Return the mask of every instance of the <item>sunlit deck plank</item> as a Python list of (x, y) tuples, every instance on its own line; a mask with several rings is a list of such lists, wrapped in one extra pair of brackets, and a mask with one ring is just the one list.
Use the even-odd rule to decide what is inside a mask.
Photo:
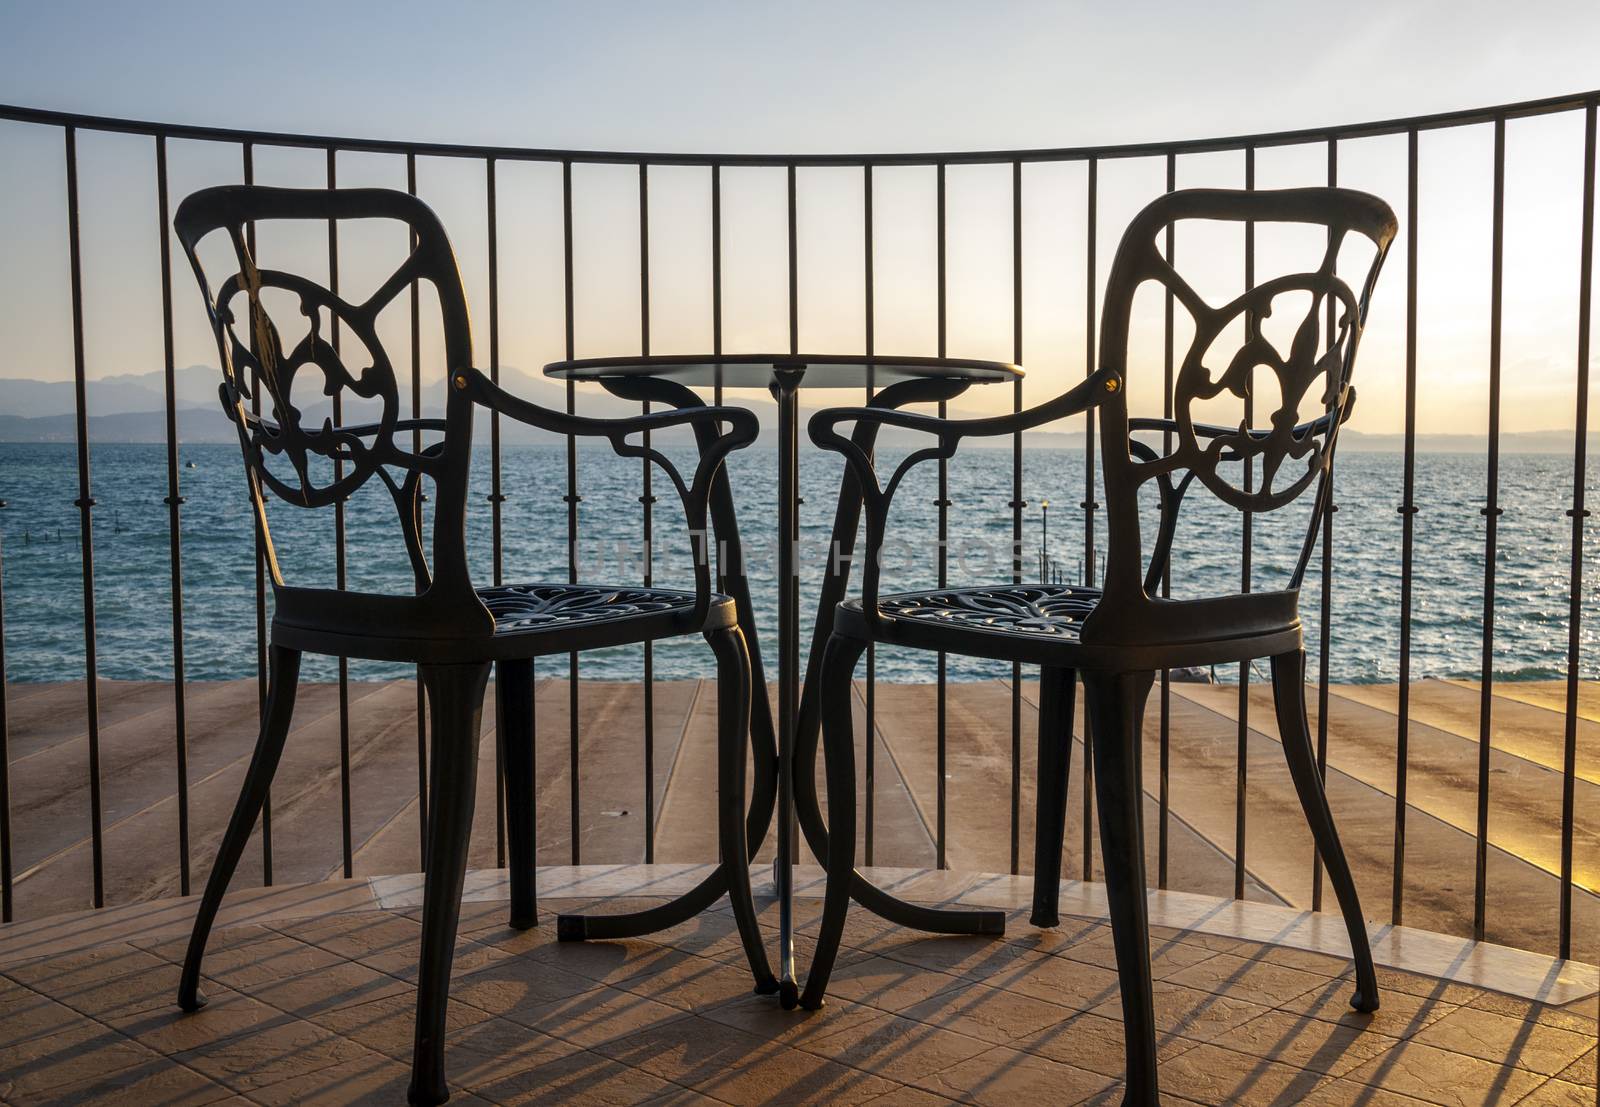
[[(1395, 758), (1392, 717), (1386, 724), (1344, 707), (1336, 696), (1330, 714), (1328, 794), (1369, 920), (1387, 919), (1392, 881)], [(1406, 923), (1447, 934), (1471, 934), (1473, 918), (1473, 878), (1476, 848), (1475, 821), (1460, 827), (1423, 807), (1431, 795), (1442, 795), (1452, 772), (1463, 795), (1474, 796), (1476, 754), (1444, 760), (1431, 780), (1427, 758), (1417, 750), (1417, 724), (1413, 724), (1413, 754), (1408, 775)], [(1557, 943), (1558, 878), (1510, 847), (1538, 842), (1540, 855), (1548, 854), (1559, 833), (1559, 800), (1545, 810), (1544, 834), (1529, 829), (1521, 838), (1495, 838), (1498, 808), (1491, 807), (1491, 844), (1487, 865), (1488, 902), (1487, 933), (1491, 940), (1528, 949), (1551, 950)], [(1579, 888), (1574, 891), (1574, 956), (1592, 959), (1600, 950), (1600, 898)], [(1174, 687), (1187, 703), (1213, 711), (1236, 728), (1237, 687), (1185, 685)], [(1277, 747), (1277, 730), (1269, 698), (1253, 698), (1250, 719), (1253, 733)], [(1308, 875), (1286, 887), (1291, 902), (1298, 907), (1310, 905)], [(1299, 819), (1297, 804), (1287, 796), (1278, 811), (1278, 827)], [(1251, 795), (1271, 779), (1272, 769), (1250, 776)], [(1278, 752), (1276, 778), (1288, 780)], [(1497, 773), (1491, 784), (1491, 801), (1504, 776)], [(1331, 890), (1325, 893), (1324, 909), (1332, 909)], [(1580, 827), (1580, 841), (1593, 833)]]
[[(1565, 694), (1563, 689), (1559, 709), (1528, 702), (1522, 697), (1542, 694), (1520, 692), (1518, 682), (1496, 681), (1491, 712), (1491, 747), (1558, 772), (1564, 765)], [(1412, 683), (1408, 708), (1413, 726), (1420, 724), (1476, 742), (1480, 734), (1480, 689), (1476, 683), (1429, 679)], [(1578, 721), (1577, 776), (1591, 783), (1600, 784), (1600, 723), (1585, 717)], [(1398, 713), (1398, 685), (1337, 685), (1335, 695), (1370, 705), (1393, 716)], [(1583, 682), (1579, 689), (1589, 689), (1593, 682)]]
[[(105, 725), (108, 902), (123, 903), (177, 892), (176, 810), (170, 686), (104, 683)], [(1223, 897), (1232, 893), (1237, 688), (1174, 684), (1171, 756), (1170, 886)], [(1470, 932), (1474, 837), (1464, 815), (1475, 786), (1475, 743), (1419, 720), (1413, 722), (1406, 920), (1446, 933)], [(356, 875), (414, 871), (419, 865), (414, 683), (351, 684), (352, 818)], [(1553, 949), (1557, 880), (1548, 872), (1559, 830), (1559, 775), (1496, 748), (1494, 772), (1491, 784), (1490, 931), (1506, 944)], [(1334, 687), (1329, 790), (1370, 919), (1387, 918), (1393, 844), (1394, 717), (1370, 701), (1394, 690)], [(949, 865), (959, 870), (1003, 872), (1009, 867), (1010, 691), (1006, 681), (950, 684)], [(585, 682), (580, 691), (581, 857), (588, 863), (629, 864), (644, 859), (642, 687), (634, 682)], [(340, 874), (336, 687), (308, 682), (274, 795), (274, 876), (279, 881), (320, 879)], [(37, 867), (18, 885), (17, 910), (24, 919), (83, 906), (90, 886), (86, 786), (82, 768), (80, 733), (57, 724), (54, 745), (13, 759), (13, 813), (66, 838), (54, 850), (26, 854)], [(710, 681), (661, 681), (655, 688), (657, 861), (702, 861), (715, 854), (715, 826), (706, 801), (715, 792), (715, 684)], [(927, 868), (933, 864), (936, 790), (932, 687), (878, 684), (875, 863)], [(1247, 898), (1309, 906), (1311, 846), (1283, 762), (1265, 685), (1252, 687), (1247, 826)], [(196, 888), (205, 877), (255, 737), (256, 683), (248, 680), (190, 687), (191, 870)], [(545, 865), (570, 863), (568, 691), (560, 664), (542, 667), (538, 689), (539, 859)], [(1037, 681), (1022, 685), (1020, 870), (1032, 871)], [(485, 715), (471, 864), (495, 865), (492, 686)], [(1080, 705), (1075, 730), (1064, 877), (1083, 873), (1083, 725)], [(1155, 882), (1159, 730), (1154, 697), (1145, 729), (1147, 862)], [(1580, 958), (1600, 951), (1600, 899), (1578, 891), (1574, 948)], [(82, 685), (24, 686), (21, 703), (81, 704)], [(234, 886), (247, 889), (261, 880), (258, 830)], [(1581, 782), (1578, 835), (1580, 879), (1594, 836), (1584, 819), (1588, 782)], [(858, 766), (864, 759), (864, 684), (854, 688)], [(27, 770), (57, 763), (58, 788), (35, 789)], [(1564, 724), (1561, 714), (1523, 704), (1553, 734)], [(757, 872), (765, 868), (774, 844), (769, 836)], [(865, 774), (858, 771), (858, 806), (864, 798)]]
[[(1497, 681), (1494, 686), (1494, 693), (1497, 699), (1517, 701), (1565, 715), (1568, 691), (1566, 679), (1526, 681)], [(1581, 719), (1600, 723), (1600, 680), (1579, 680), (1578, 685), (1578, 713)], [(1481, 685), (1478, 681), (1450, 678), (1448, 682), (1466, 687), (1476, 692)]]

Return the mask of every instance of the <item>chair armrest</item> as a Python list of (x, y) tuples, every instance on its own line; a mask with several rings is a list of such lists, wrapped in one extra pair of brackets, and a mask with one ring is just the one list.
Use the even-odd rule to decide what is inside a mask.
[(842, 440), (834, 428), (841, 422), (869, 423), (918, 430), (957, 441), (965, 437), (989, 437), (1016, 433), (1087, 411), (1120, 387), (1120, 379), (1115, 372), (1103, 368), (1066, 393), (1047, 402), (1022, 411), (994, 417), (966, 419), (943, 418), (878, 406), (834, 408), (818, 412), (809, 423), (810, 436), (817, 446), (839, 452), (837, 443)]
[[(1120, 377), (1111, 370), (1101, 369), (1061, 396), (1023, 411), (995, 417), (952, 420), (880, 406), (835, 408), (818, 412), (809, 423), (809, 436), (818, 447), (842, 454), (859, 483), (868, 506), (869, 548), (876, 550), (870, 538), (874, 515), (884, 515), (901, 480), (915, 466), (927, 460), (952, 458), (962, 438), (1013, 434), (1088, 410), (1121, 387)], [(937, 445), (915, 451), (896, 468), (886, 485), (880, 485), (869, 455), (871, 440), (882, 425), (922, 431), (937, 437)], [(857, 424), (856, 434), (847, 439), (836, 428), (845, 421)]]
[[(699, 499), (703, 520), (704, 494), (715, 471), (730, 452), (753, 443), (760, 429), (756, 415), (743, 409), (728, 407), (683, 408), (617, 418), (596, 418), (549, 409), (520, 398), (504, 390), (478, 369), (469, 368), (453, 371), (455, 387), (465, 392), (475, 403), (517, 421), (555, 433), (607, 439), (619, 455), (646, 458), (659, 466), (671, 478), (681, 497)], [(628, 436), (685, 425), (714, 428), (715, 434), (701, 447), (701, 460), (691, 481), (686, 483), (670, 460), (654, 449), (628, 442)], [(728, 429), (721, 432), (719, 424), (728, 424)]]
[[(937, 418), (883, 406), (839, 408), (820, 411), (809, 422), (809, 436), (818, 447), (842, 454), (857, 485), (866, 510), (866, 557), (863, 572), (863, 604), (869, 619), (876, 618), (879, 572), (879, 557), (891, 500), (908, 471), (928, 460), (952, 458), (962, 438), (1013, 434), (1069, 416), (1084, 413), (1121, 388), (1121, 379), (1115, 372), (1102, 368), (1065, 394), (1024, 411), (996, 417), (968, 419)], [(870, 456), (873, 442), (882, 425), (927, 432), (937, 438), (937, 444), (914, 451), (900, 463), (886, 483), (880, 484)], [(838, 431), (839, 423), (855, 422), (855, 432), (848, 438)]]
[(630, 434), (698, 423), (729, 423), (733, 427), (725, 436), (735, 439), (735, 449), (753, 440), (760, 426), (755, 416), (744, 409), (727, 407), (684, 408), (616, 418), (599, 418), (574, 414), (543, 407), (518, 397), (495, 384), (480, 370), (468, 368), (455, 371), (456, 387), (466, 392), (474, 402), (520, 422), (557, 433), (619, 440)]
[[(694, 548), (697, 593), (704, 604), (709, 592), (708, 502), (713, 483), (729, 452), (753, 444), (759, 431), (759, 420), (751, 411), (729, 407), (690, 407), (617, 418), (593, 418), (545, 408), (505, 391), (480, 370), (469, 367), (452, 371), (452, 386), (466, 394), (474, 403), (522, 423), (559, 434), (606, 438), (617, 455), (650, 460), (670, 479), (679, 497)], [(700, 461), (688, 482), (664, 453), (644, 444), (627, 441), (630, 436), (681, 426), (695, 427)]]

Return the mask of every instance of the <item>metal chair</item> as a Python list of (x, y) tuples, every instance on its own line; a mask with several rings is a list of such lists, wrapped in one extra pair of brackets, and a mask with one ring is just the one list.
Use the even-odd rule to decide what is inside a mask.
[[(1289, 771), (1347, 925), (1356, 967), (1355, 1009), (1376, 1011), (1379, 998), (1365, 922), (1318, 773), (1307, 721), (1298, 592), (1323, 514), (1337, 433), (1355, 401), (1350, 379), (1374, 284), (1397, 225), (1391, 209), (1377, 197), (1342, 188), (1275, 191), (1189, 190), (1163, 195), (1137, 215), (1124, 235), (1111, 271), (1104, 304), (1099, 366), (1083, 383), (1041, 406), (996, 418), (957, 420), (869, 407), (821, 411), (809, 425), (814, 443), (844, 455), (867, 511), (862, 596), (838, 604), (821, 668), (820, 695), (829, 821), (818, 847), (828, 871), (823, 917), (803, 1005), (820, 1007), (859, 874), (855, 874), (855, 775), (849, 683), (860, 654), (871, 641), (1042, 666), (1033, 923), (1055, 925), (1076, 677), (1084, 682), (1107, 888), (1121, 988), (1126, 1040), (1126, 1103), (1157, 1103), (1156, 1054), (1144, 868), (1140, 726), (1155, 673), (1161, 669), (1271, 658), (1277, 718)], [(879, 557), (891, 500), (905, 473), (922, 461), (952, 457), (963, 438), (1015, 434), (1098, 406), (1109, 529), (1104, 588), (1064, 584), (1004, 584), (879, 595)], [(1285, 590), (1172, 600), (1158, 595), (1185, 492), (1195, 479), (1235, 510), (1264, 513), (1282, 507), (1316, 485), (1308, 532)], [(1322, 225), (1328, 229), (1322, 260), (1314, 271), (1276, 275), (1220, 307), (1212, 307), (1163, 259), (1157, 237), (1185, 219)], [(1135, 294), (1149, 281), (1164, 289), (1194, 321), (1194, 337), (1170, 386), (1175, 419), (1130, 419), (1126, 397), (1130, 319)], [(1193, 406), (1226, 393), (1247, 400), (1256, 368), (1274, 373), (1283, 402), (1264, 428), (1208, 426), (1195, 420)], [(880, 486), (864, 443), (884, 425), (928, 432), (936, 444), (911, 453)], [(1311, 300), (1283, 351), (1261, 329), (1279, 297), (1297, 293)], [(1369, 240), (1373, 254), (1358, 296), (1336, 273), (1341, 249), (1357, 236)], [(1161, 517), (1146, 560), (1138, 490), (1156, 481)], [(1219, 466), (1250, 462), (1260, 480), (1235, 483)], [(798, 779), (814, 766), (815, 739), (799, 751)], [(1175, 443), (1162, 452), (1133, 435), (1152, 431)], [(1235, 347), (1223, 332), (1240, 321), (1244, 341)], [(846, 422), (856, 427), (849, 439), (837, 429)], [(1318, 414), (1302, 421), (1302, 403)]]
[[(383, 190), (303, 190), (230, 185), (197, 192), (181, 203), (173, 222), (199, 283), (218, 345), (222, 406), (238, 428), (249, 492), (274, 593), (268, 696), (254, 756), (198, 909), (177, 998), (186, 1012), (203, 1006), (198, 984), (206, 942), (225, 891), (263, 806), (289, 730), (302, 652), (417, 664), (427, 695), (433, 733), (426, 823), (425, 886), (410, 1102), (436, 1104), (448, 1099), (443, 1062), (446, 1005), (473, 812), (482, 700), (492, 664), (497, 668), (497, 719), (506, 777), (512, 927), (534, 926), (532, 663), (534, 657), (702, 633), (716, 656), (719, 688), (719, 843), (723, 863), (693, 892), (664, 907), (626, 916), (562, 919), (562, 938), (641, 934), (687, 917), (727, 893), (759, 992), (777, 990), (758, 931), (748, 877), (749, 852), (763, 838), (772, 807), (770, 732), (756, 743), (757, 795), (747, 822), (744, 806), (745, 752), (753, 682), (736, 600), (710, 588), (708, 509), (724, 544), (738, 544), (723, 459), (756, 438), (758, 422), (748, 411), (700, 406), (619, 419), (592, 419), (553, 411), (516, 399), (472, 366), (470, 328), (462, 283), (444, 229), (429, 207), (406, 193)], [(465, 531), (472, 420), (478, 405), (550, 432), (606, 438), (619, 455), (647, 459), (665, 471), (681, 501), (694, 555), (694, 590), (548, 583), (475, 588), (468, 572)], [(376, 475), (392, 496), (415, 584), (414, 594), (376, 594), (286, 584), (274, 555), (266, 508), (268, 492), (299, 508), (327, 508), (343, 501)], [(385, 219), (411, 234), (410, 255), (368, 300), (355, 304), (304, 276), (256, 266), (253, 228), (272, 220), (327, 222)], [(376, 320), (385, 307), (416, 281), (429, 281), (437, 292), (449, 382), (444, 419), (402, 419), (395, 370), (377, 334)], [(663, 454), (629, 437), (680, 426), (693, 427), (701, 450), (699, 464), (687, 481)], [(357, 398), (382, 406), (379, 420), (359, 426), (314, 425), (301, 407), (320, 397)], [(225, 231), (237, 269), (212, 293), (199, 254), (202, 238)], [(305, 334), (288, 349), (262, 293), (291, 306)], [(424, 546), (423, 481), (434, 489), (431, 565)], [(426, 447), (400, 440), (413, 432), (439, 437)]]

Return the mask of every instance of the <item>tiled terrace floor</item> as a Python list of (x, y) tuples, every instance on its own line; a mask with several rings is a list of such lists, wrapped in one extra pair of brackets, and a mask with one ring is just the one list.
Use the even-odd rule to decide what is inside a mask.
[[(1004, 940), (912, 935), (855, 910), (826, 1011), (784, 1013), (771, 999), (753, 996), (730, 915), (717, 909), (651, 942), (557, 944), (551, 914), (578, 902), (546, 900), (542, 927), (524, 933), (507, 929), (500, 901), (464, 904), (446, 1056), (455, 1103), (879, 1103), (889, 1107), (954, 1101), (1004, 1105), (1118, 1102), (1122, 1031), (1109, 930), (1100, 920), (1068, 919), (1055, 931), (1036, 931), (1015, 911)], [(207, 961), (209, 1006), (184, 1016), (171, 1005), (184, 943), (171, 928), (123, 927), (92, 947), (0, 965), (0, 1100), (7, 1104), (106, 1102), (150, 1104), (404, 1102), (410, 1039), (419, 910), (366, 907), (219, 929)], [(1384, 1007), (1371, 1017), (1349, 1011), (1349, 962), (1329, 956), (1211, 935), (1159, 929), (1154, 940), (1164, 1099), (1173, 1104), (1595, 1104), (1596, 1001), (1548, 1007), (1462, 984), (1380, 968)], [(819, 905), (802, 899), (796, 910), (809, 925)], [(646, 902), (609, 900), (609, 911)]]

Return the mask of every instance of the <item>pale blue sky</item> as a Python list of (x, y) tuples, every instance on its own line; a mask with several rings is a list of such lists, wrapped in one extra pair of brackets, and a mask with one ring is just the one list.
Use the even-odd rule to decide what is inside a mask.
[[(148, 119), (322, 134), (596, 149), (781, 152), (995, 149), (1143, 141), (1307, 127), (1485, 105), (1600, 88), (1600, 3), (1576, 3), (853, 3), (84, 3), (0, 3), (0, 102)], [(1571, 422), (1582, 117), (1570, 114), (1508, 127), (1505, 347), (1507, 429), (1539, 429)], [(1419, 344), (1424, 384), (1423, 429), (1477, 429), (1485, 412), (1491, 132), (1481, 127), (1422, 136)], [(160, 367), (159, 293), (154, 282), (153, 158), (148, 139), (86, 134), (79, 140), (84, 199), (86, 342), (91, 377)], [(0, 375), (61, 379), (70, 374), (59, 132), (0, 123)], [(1083, 167), (1030, 166), (1025, 179), (1027, 398), (1040, 401), (1083, 370)], [(972, 356), (1011, 356), (1009, 168), (950, 171), (950, 352)], [(561, 354), (558, 207), (546, 166), (501, 167), (503, 361), (530, 370)], [(581, 167), (575, 172), (579, 355), (636, 350), (638, 302), (635, 172)], [(808, 171), (801, 178), (801, 329), (805, 348), (850, 351), (860, 345), (860, 171)], [(780, 171), (728, 172), (724, 184), (727, 348), (786, 345)], [(706, 171), (652, 171), (652, 347), (659, 352), (710, 346)], [(879, 352), (932, 352), (932, 171), (904, 170), (877, 178)], [(1380, 293), (1361, 374), (1361, 429), (1398, 430), (1405, 258), (1397, 254)], [(419, 183), (452, 230), (480, 328), (486, 299), (481, 166), (423, 159)], [(1158, 161), (1107, 163), (1100, 173), (1101, 281), (1121, 225), (1164, 184)], [(1382, 138), (1341, 147), (1341, 180), (1404, 205), (1404, 140)], [(237, 150), (174, 143), (173, 193), (238, 177)], [(1321, 181), (1321, 147), (1259, 154), (1261, 187)], [(257, 177), (273, 183), (320, 183), (319, 154), (261, 150)], [(1237, 154), (1181, 159), (1179, 185), (1243, 185)], [(178, 288), (179, 364), (210, 360), (185, 283)], [(341, 182), (404, 186), (397, 159), (344, 158)], [(1237, 273), (1237, 246), (1216, 262)]]
[(1437, 0), (1372, 2), (1044, 3), (889, 0), (774, 2), (305, 2), (19, 2), (5, 0), (0, 49), (0, 101), (240, 127), (562, 147), (736, 151), (864, 151), (1072, 145), (1233, 133), (1421, 113), (1563, 93), (1600, 85), (1600, 6), (1590, 1)]

